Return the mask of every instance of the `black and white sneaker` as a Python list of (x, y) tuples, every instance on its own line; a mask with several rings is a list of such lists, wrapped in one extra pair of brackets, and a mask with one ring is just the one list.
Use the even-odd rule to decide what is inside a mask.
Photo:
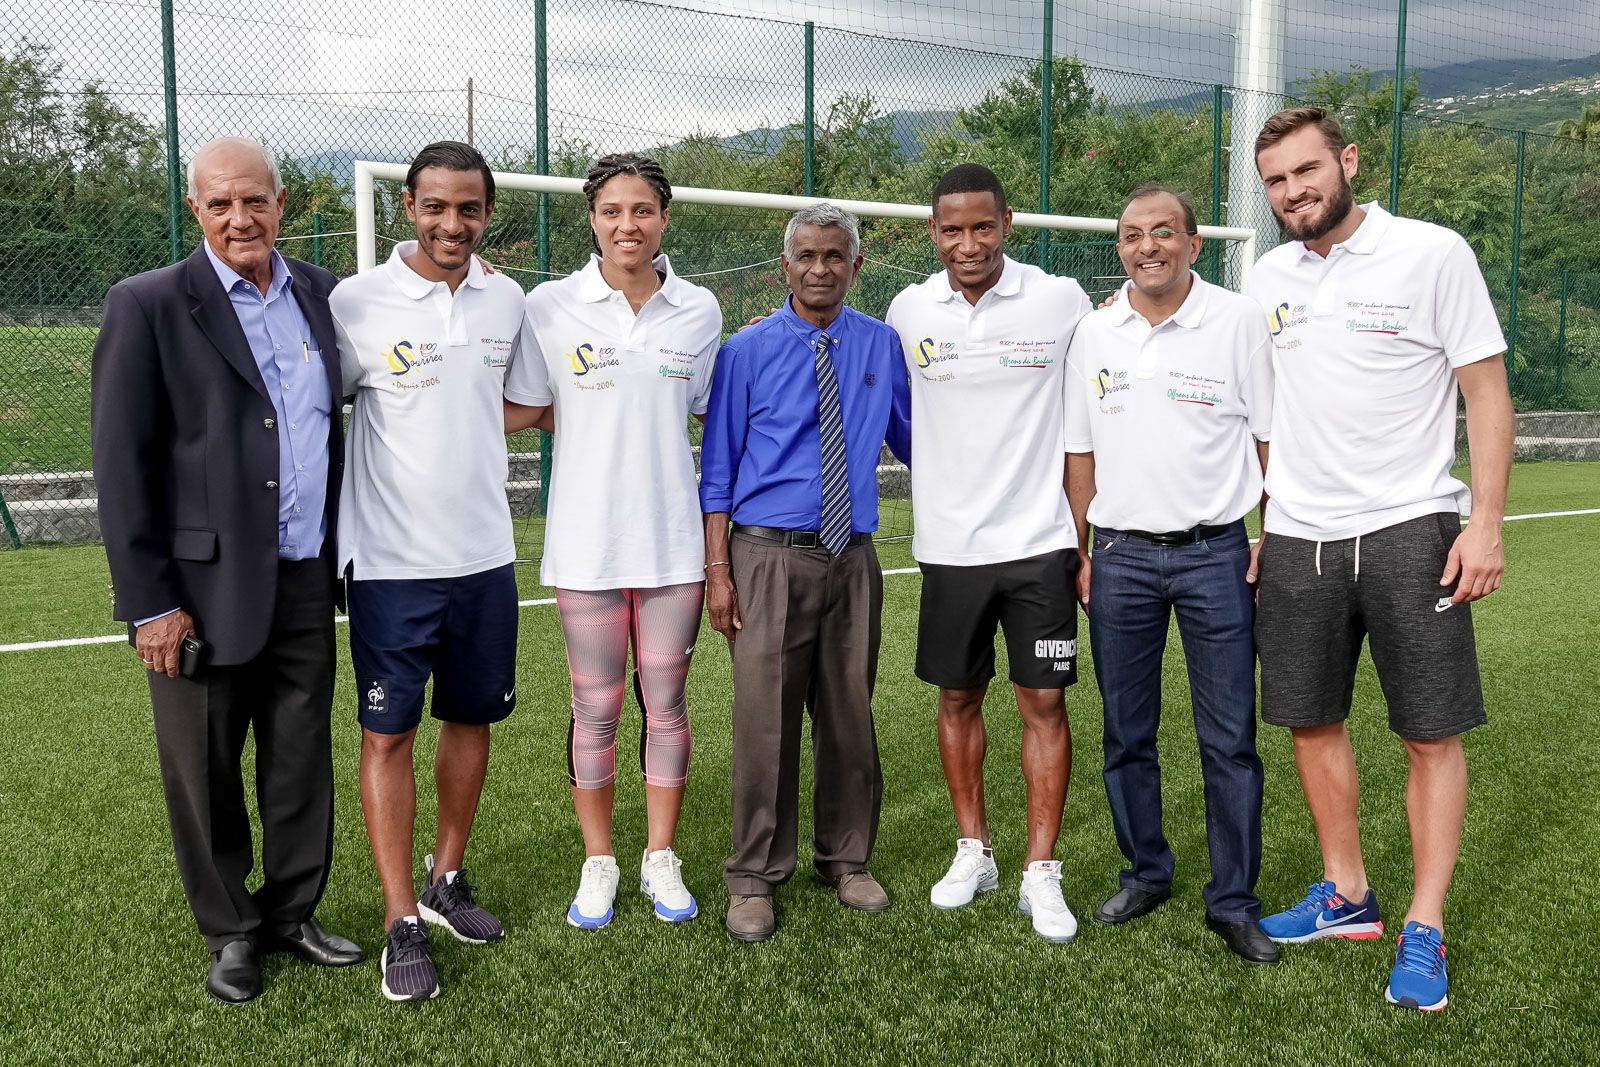
[(426, 921), (445, 927), (460, 941), (475, 944), (483, 944), (501, 939), (504, 935), (503, 926), (497, 918), (476, 903), (464, 869), (442, 873), (435, 879), (433, 858), (430, 854), (425, 861), (428, 873), (428, 884), (418, 904), (419, 913)]
[(429, 937), (426, 929), (421, 923), (409, 918), (399, 918), (389, 928), (381, 959), (382, 979), (380, 989), (386, 999), (396, 1002), (426, 1000), (436, 997), (440, 991), (437, 972), (431, 958)]

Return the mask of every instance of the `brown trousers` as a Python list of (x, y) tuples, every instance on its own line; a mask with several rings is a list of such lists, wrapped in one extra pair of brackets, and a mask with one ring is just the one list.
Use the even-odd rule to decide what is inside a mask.
[(810, 709), (815, 764), (813, 861), (820, 876), (827, 882), (866, 868), (874, 845), (882, 800), (882, 779), (871, 709), (881, 632), (882, 574), (871, 542), (848, 546), (836, 558), (820, 548), (785, 547), (735, 533), (731, 541), (731, 564), (743, 625), (732, 645), (733, 684), (732, 855), (725, 865), (725, 883), (732, 894), (766, 895), (792, 875), (796, 865), (799, 771), (802, 709)]

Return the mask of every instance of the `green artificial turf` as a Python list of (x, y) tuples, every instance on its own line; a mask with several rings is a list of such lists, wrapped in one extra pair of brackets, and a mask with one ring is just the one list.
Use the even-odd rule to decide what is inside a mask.
[[(1129, 928), (1097, 927), (1087, 915), (1114, 886), (1119, 863), (1098, 772), (1100, 707), (1086, 655), (1082, 682), (1068, 694), (1076, 753), (1063, 842), (1064, 893), (1084, 924), (1074, 944), (1049, 945), (1034, 937), (1014, 906), (1024, 836), (1018, 717), (999, 686), (988, 701), (990, 818), (1003, 888), (960, 913), (934, 912), (925, 895), (948, 863), (956, 837), (934, 743), (933, 691), (910, 675), (920, 580), (913, 574), (886, 577), (885, 631), (876, 708), (887, 795), (873, 868), (896, 902), (884, 915), (847, 913), (810, 876), (803, 845), (800, 874), (777, 894), (781, 930), (769, 944), (740, 946), (723, 934), (720, 863), (728, 851), (729, 669), (721, 637), (704, 631), (690, 682), (696, 754), (677, 846), (703, 914), (681, 927), (655, 921), (627, 873), (643, 842), (642, 788), (625, 755), (618, 785), (617, 847), (624, 874), (615, 923), (601, 933), (576, 932), (562, 920), (583, 856), (565, 776), (567, 673), (553, 607), (521, 612), (519, 710), (496, 731), (489, 779), (468, 862), (481, 901), (506, 920), (507, 940), (484, 948), (434, 938), (444, 993), (428, 1005), (391, 1005), (379, 998), (377, 964), (330, 972), (269, 956), (264, 997), (240, 1009), (212, 1004), (201, 989), (206, 959), (178, 886), (161, 799), (147, 696), (130, 649), (118, 645), (0, 654), (0, 864), (0, 1063), (199, 1063), (903, 1063), (1530, 1064), (1594, 1062), (1597, 1026), (1600, 755), (1595, 720), (1600, 621), (1591, 590), (1600, 515), (1509, 523), (1507, 585), (1475, 610), (1491, 723), (1467, 736), (1473, 796), (1448, 917), (1452, 1006), (1438, 1017), (1399, 1012), (1381, 1002), (1394, 940), (1290, 946), (1277, 969), (1250, 968), (1203, 928), (1200, 888), (1207, 879), (1201, 787), (1180, 656), (1172, 645), (1162, 737), (1167, 828), (1180, 865), (1173, 901)], [(0, 643), (111, 632), (101, 551), (82, 548), (0, 553)], [(1402, 748), (1386, 729), (1377, 682), (1364, 661), (1351, 724), (1363, 777), (1362, 815), (1368, 870), (1394, 928), (1410, 890)], [(319, 915), (330, 928), (357, 938), (376, 958), (383, 912), (357, 803), (355, 703), (342, 627), (336, 718), (338, 808), (334, 871)], [(1284, 732), (1264, 727), (1260, 745), (1267, 772), (1263, 898), (1269, 909), (1292, 903), (1318, 874), (1317, 851)], [(1517, 467), (1512, 512), (1600, 507), (1600, 469), (1575, 463)], [(420, 830), (432, 824), (431, 723), (419, 739)], [(909, 546), (891, 543), (881, 553), (885, 567), (909, 566)], [(619, 751), (629, 753), (639, 711), (629, 703)], [(524, 595), (544, 596), (526, 567)]]

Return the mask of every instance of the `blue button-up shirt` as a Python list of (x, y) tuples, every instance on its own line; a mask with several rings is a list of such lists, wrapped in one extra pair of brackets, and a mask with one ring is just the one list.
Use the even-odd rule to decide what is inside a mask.
[[(821, 330), (797, 316), (787, 300), (780, 311), (727, 339), (718, 353), (702, 441), (700, 497), (703, 512), (728, 512), (736, 523), (802, 530), (818, 530), (821, 516), (822, 464), (814, 349)], [(883, 443), (901, 460), (910, 463), (910, 392), (898, 335), (886, 324), (846, 306), (827, 328), (839, 390), (850, 488), (852, 533), (869, 533), (878, 530), (878, 467)]]
[(275, 251), (271, 254), (272, 279), (265, 295), (220, 259), (207, 243), (205, 249), (234, 309), (274, 407), (279, 444), (279, 557), (288, 560), (312, 559), (320, 554), (326, 530), (325, 507), (328, 475), (329, 423), (332, 409), (332, 395), (322, 357), (310, 327), (293, 294), (293, 279), (286, 261)]

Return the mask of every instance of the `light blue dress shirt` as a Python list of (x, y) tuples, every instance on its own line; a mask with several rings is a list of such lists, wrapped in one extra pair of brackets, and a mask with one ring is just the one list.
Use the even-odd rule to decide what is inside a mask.
[(220, 259), (206, 243), (206, 253), (228, 295), (275, 409), (279, 444), (279, 558), (287, 560), (314, 559), (320, 554), (326, 530), (325, 502), (327, 493), (329, 425), (333, 400), (322, 357), (310, 327), (293, 294), (294, 279), (284, 258), (275, 251), (271, 255), (272, 279), (265, 295)]

